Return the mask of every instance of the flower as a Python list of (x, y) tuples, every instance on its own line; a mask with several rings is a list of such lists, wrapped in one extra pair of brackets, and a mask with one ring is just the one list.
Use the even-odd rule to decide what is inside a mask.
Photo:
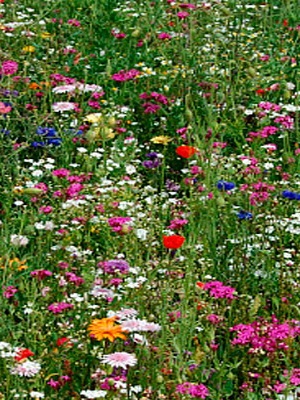
[(18, 68), (18, 63), (14, 61), (10, 60), (8, 60), (3, 62), (1, 67), (0, 74), (6, 75), (6, 76), (15, 74), (17, 72)]
[(228, 182), (223, 180), (219, 180), (216, 185), (219, 190), (223, 190), (227, 191), (231, 190), (235, 188), (235, 184), (232, 182)]
[(88, 327), (88, 331), (90, 331), (90, 334), (94, 336), (98, 340), (100, 341), (107, 338), (110, 342), (114, 342), (118, 338), (125, 340), (127, 336), (123, 335), (128, 331), (125, 331), (121, 325), (116, 325), (115, 322), (117, 318), (115, 317), (110, 318), (94, 319)]
[(161, 135), (159, 136), (153, 137), (150, 141), (155, 144), (160, 144), (167, 145), (172, 139), (168, 136)]
[(183, 244), (185, 240), (185, 239), (183, 236), (179, 235), (172, 235), (168, 236), (163, 236), (163, 244), (165, 248), (170, 249), (176, 249), (180, 248)]
[(290, 191), (289, 191), (286, 190), (282, 192), (282, 196), (285, 198), (292, 200), (300, 200), (300, 194)]
[(18, 362), (20, 362), (28, 358), (29, 357), (34, 355), (34, 353), (30, 350), (25, 348), (23, 349), (19, 349), (17, 355), (13, 358)]
[(75, 110), (76, 106), (74, 103), (70, 102), (57, 102), (52, 105), (52, 108), (54, 112), (63, 112), (68, 111)]
[(21, 363), (14, 367), (10, 369), (11, 374), (16, 375), (23, 377), (32, 377), (39, 373), (40, 369), (41, 371), (41, 365), (37, 362), (33, 362), (28, 360), (22, 363)]
[(194, 384), (190, 382), (184, 382), (184, 383), (177, 385), (176, 390), (178, 393), (183, 394), (189, 394), (191, 397), (205, 399), (209, 394), (209, 392), (205, 385), (201, 384)]
[(186, 145), (183, 145), (176, 148), (176, 154), (182, 157), (183, 158), (189, 158), (193, 156), (197, 151), (198, 150), (194, 147)]
[(26, 237), (22, 235), (12, 234), (10, 237), (10, 243), (15, 246), (25, 246), (29, 243), (29, 239)]
[(245, 211), (241, 211), (237, 213), (237, 215), (238, 219), (243, 220), (249, 220), (253, 218), (253, 214), (249, 212)]
[(103, 390), (84, 390), (80, 392), (80, 394), (88, 399), (93, 399), (102, 398), (106, 396), (107, 392)]
[(133, 366), (137, 363), (137, 359), (135, 355), (125, 352), (116, 352), (111, 354), (105, 355), (102, 358), (102, 363), (107, 364), (113, 367), (120, 367), (124, 369), (125, 369), (129, 366)]

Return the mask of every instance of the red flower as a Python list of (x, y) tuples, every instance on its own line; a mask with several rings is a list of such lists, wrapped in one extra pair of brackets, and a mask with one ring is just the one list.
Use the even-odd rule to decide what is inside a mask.
[(203, 282), (198, 281), (197, 283), (196, 281), (196, 286), (201, 289), (203, 289), (205, 285)]
[(28, 358), (29, 357), (34, 355), (34, 354), (31, 350), (24, 348), (26, 349), (21, 349), (19, 350), (17, 355), (13, 358), (18, 362), (20, 362)]
[(180, 248), (183, 244), (185, 240), (186, 239), (182, 236), (178, 235), (173, 235), (169, 236), (163, 236), (163, 244), (165, 248), (170, 249), (176, 249)]
[(197, 149), (191, 146), (183, 145), (176, 148), (176, 154), (184, 158), (189, 158), (193, 156), (197, 151)]
[(70, 344), (70, 339), (66, 337), (61, 337), (63, 338), (58, 338), (56, 342), (56, 345), (59, 347), (64, 345), (65, 344), (69, 346), (72, 346), (71, 342)]
[(257, 95), (261, 96), (265, 94), (266, 92), (266, 90), (264, 89), (257, 89), (256, 92)]

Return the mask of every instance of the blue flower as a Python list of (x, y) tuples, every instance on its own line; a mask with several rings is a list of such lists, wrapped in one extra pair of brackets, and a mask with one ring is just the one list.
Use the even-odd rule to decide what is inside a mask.
[(58, 138), (51, 138), (47, 139), (47, 144), (50, 145), (59, 146), (61, 144), (62, 140), (63, 139), (56, 137)]
[(249, 212), (245, 211), (241, 211), (237, 213), (237, 217), (241, 220), (249, 220), (253, 218), (253, 214)]
[(35, 141), (31, 143), (31, 146), (35, 148), (38, 148), (43, 147), (47, 144), (44, 142), (39, 142)]
[(285, 190), (287, 191), (283, 191), (282, 194), (283, 197), (291, 200), (300, 200), (300, 194), (293, 192), (289, 191)]
[(236, 185), (232, 182), (228, 182), (223, 180), (219, 180), (216, 185), (219, 190), (229, 191), (230, 190), (234, 189)]

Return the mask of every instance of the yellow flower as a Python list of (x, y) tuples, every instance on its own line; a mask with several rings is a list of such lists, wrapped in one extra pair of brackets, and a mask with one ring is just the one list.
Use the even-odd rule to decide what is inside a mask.
[(98, 340), (100, 341), (104, 339), (108, 339), (110, 342), (114, 342), (117, 337), (125, 341), (127, 337), (123, 334), (127, 332), (125, 331), (124, 331), (121, 325), (115, 325), (116, 317), (110, 317), (112, 318), (94, 319), (88, 327), (88, 331)]
[(22, 48), (22, 51), (25, 52), (31, 53), (35, 52), (35, 47), (30, 45), (28, 46), (26, 46)]
[(103, 118), (102, 114), (100, 113), (95, 113), (87, 115), (84, 119), (84, 121), (86, 121), (90, 123), (99, 123)]
[(11, 259), (6, 262), (5, 263), (5, 259), (0, 259), (1, 264), (3, 262), (4, 264), (0, 266), (1, 269), (3, 269), (7, 266), (5, 265), (9, 266), (9, 268), (15, 269), (15, 268), (19, 271), (25, 270), (29, 267), (26, 265), (26, 260), (21, 261), (21, 260), (16, 257), (12, 259)]
[(162, 136), (157, 136), (152, 138), (150, 141), (155, 144), (161, 144), (166, 145), (173, 139), (168, 136), (160, 135)]
[(52, 35), (48, 32), (44, 31), (46, 32), (42, 32), (40, 36), (42, 37), (40, 38), (46, 39), (51, 37)]

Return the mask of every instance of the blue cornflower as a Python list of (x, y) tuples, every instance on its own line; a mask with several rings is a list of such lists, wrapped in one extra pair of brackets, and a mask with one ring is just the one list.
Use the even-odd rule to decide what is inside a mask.
[(298, 193), (293, 192), (289, 191), (288, 192), (287, 190), (282, 192), (282, 196), (285, 198), (287, 198), (291, 200), (300, 200), (300, 194)]
[(47, 144), (50, 145), (59, 146), (61, 144), (62, 140), (63, 139), (56, 137), (58, 138), (51, 138), (47, 139)]
[(245, 211), (241, 211), (237, 213), (237, 217), (241, 220), (249, 220), (253, 218), (253, 214), (249, 212)]
[(31, 146), (35, 148), (38, 148), (43, 147), (47, 144), (45, 142), (41, 142), (35, 141), (31, 143)]
[(223, 180), (219, 180), (216, 185), (219, 190), (229, 191), (230, 190), (234, 189), (236, 185), (232, 182), (228, 182)]
[(48, 137), (54, 137), (58, 134), (57, 133), (55, 129), (56, 128), (46, 127), (38, 127), (36, 131), (36, 133), (40, 135), (44, 135)]

